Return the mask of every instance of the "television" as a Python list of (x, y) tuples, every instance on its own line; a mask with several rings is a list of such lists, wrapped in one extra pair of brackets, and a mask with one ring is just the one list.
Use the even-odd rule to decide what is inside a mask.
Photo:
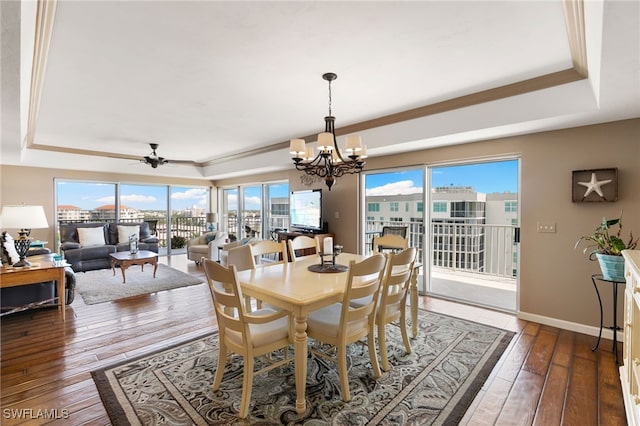
[(313, 189), (315, 190), (292, 191), (290, 195), (290, 226), (303, 231), (314, 232), (323, 230), (322, 209), (322, 189)]

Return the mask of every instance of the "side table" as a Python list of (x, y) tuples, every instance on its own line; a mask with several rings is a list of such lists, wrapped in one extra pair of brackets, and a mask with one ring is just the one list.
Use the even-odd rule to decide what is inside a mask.
[(596, 343), (592, 350), (595, 351), (599, 346), (603, 328), (603, 310), (602, 303), (598, 288), (595, 281), (600, 281), (608, 283), (612, 285), (613, 301), (613, 325), (606, 328), (613, 330), (613, 352), (615, 356), (616, 365), (618, 362), (617, 331), (624, 330), (617, 325), (617, 284), (626, 284), (626, 281), (613, 281), (605, 279), (601, 274), (595, 274), (591, 277), (597, 296), (600, 309), (600, 328), (598, 338)]

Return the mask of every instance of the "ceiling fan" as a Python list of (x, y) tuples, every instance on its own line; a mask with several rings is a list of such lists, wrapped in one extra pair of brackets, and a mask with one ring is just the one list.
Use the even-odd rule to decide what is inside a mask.
[(140, 161), (145, 164), (149, 165), (153, 168), (157, 168), (159, 165), (163, 165), (169, 163), (193, 164), (193, 161), (173, 160), (169, 160), (165, 158), (158, 155), (156, 151), (160, 144), (154, 143), (150, 143), (150, 148), (151, 146), (152, 151), (149, 155), (144, 157)]

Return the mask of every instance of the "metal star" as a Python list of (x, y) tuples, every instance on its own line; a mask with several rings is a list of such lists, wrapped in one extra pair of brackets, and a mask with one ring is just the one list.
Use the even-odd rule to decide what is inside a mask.
[(577, 184), (587, 187), (587, 189), (583, 197), (583, 198), (587, 197), (590, 193), (595, 192), (602, 198), (604, 197), (601, 187), (606, 184), (612, 182), (612, 180), (608, 180), (598, 181), (595, 173), (591, 173), (591, 178), (589, 182), (577, 182)]

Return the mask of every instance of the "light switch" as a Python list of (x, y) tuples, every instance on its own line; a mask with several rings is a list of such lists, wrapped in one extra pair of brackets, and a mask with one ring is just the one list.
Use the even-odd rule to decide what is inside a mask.
[(552, 222), (538, 222), (537, 225), (537, 232), (540, 233), (555, 233), (556, 231), (556, 223)]

